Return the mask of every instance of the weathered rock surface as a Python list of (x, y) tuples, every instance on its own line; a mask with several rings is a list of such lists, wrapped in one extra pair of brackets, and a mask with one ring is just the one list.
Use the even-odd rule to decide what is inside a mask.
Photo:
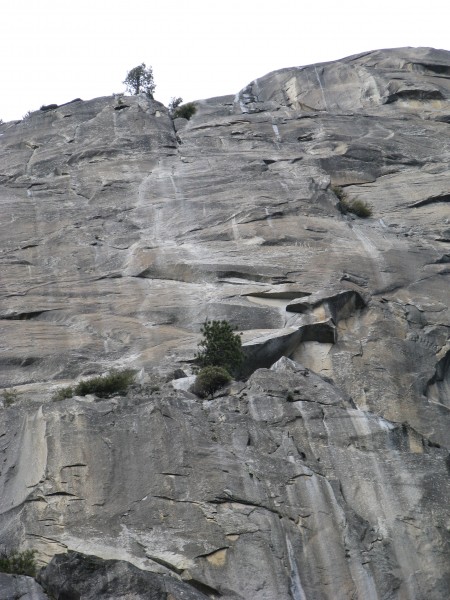
[[(408, 48), (370, 52), (331, 63), (281, 70), (255, 81), (236, 95), (199, 101), (195, 117), (174, 127), (164, 107), (143, 97), (126, 98), (126, 107), (113, 96), (36, 112), (23, 122), (0, 124), (1, 288), (0, 386), (18, 393), (6, 395), (0, 415), (0, 538), (6, 545), (35, 547), (43, 563), (67, 549), (130, 563), (189, 585), (210, 599), (446, 600), (450, 586), (449, 549), (450, 343), (449, 339), (450, 147), (450, 52)], [(188, 376), (204, 318), (227, 319), (244, 332), (247, 381), (234, 384), (212, 401), (199, 401), (182, 381), (156, 386), (147, 378), (183, 369)], [(140, 382), (126, 397), (99, 401), (86, 397), (50, 403), (55, 388), (87, 374), (104, 372), (113, 365), (137, 368)], [(341, 186), (348, 198), (369, 202), (374, 212), (369, 220), (341, 214), (334, 186)]]
[(42, 588), (33, 578), (26, 576), (13, 575), (4, 573), (0, 573), (0, 598), (3, 600), (48, 600), (48, 597)]
[(164, 576), (141, 570), (127, 562), (114, 560), (106, 561), (94, 556), (88, 556), (74, 552), (55, 556), (47, 567), (40, 572), (38, 579), (44, 586), (46, 590), (59, 600), (74, 598), (82, 600), (96, 600), (100, 598), (120, 598), (138, 600), (207, 600), (208, 597), (186, 584), (178, 581), (171, 577)]

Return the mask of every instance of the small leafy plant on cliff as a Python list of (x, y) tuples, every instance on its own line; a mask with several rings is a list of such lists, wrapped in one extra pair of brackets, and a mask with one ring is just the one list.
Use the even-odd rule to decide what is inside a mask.
[(198, 111), (194, 102), (190, 102), (177, 107), (173, 112), (173, 118), (184, 118), (188, 120)]
[(73, 388), (69, 386), (69, 387), (60, 388), (57, 392), (55, 392), (52, 398), (53, 401), (62, 401), (66, 399), (72, 398), (74, 394), (74, 392)]
[(230, 382), (232, 379), (227, 370), (221, 367), (213, 366), (208, 366), (200, 370), (197, 375), (193, 388), (194, 393), (203, 398), (214, 395), (213, 394), (218, 390)]
[(124, 370), (122, 371), (112, 371), (109, 375), (96, 377), (83, 381), (79, 382), (75, 388), (75, 394), (77, 395), (84, 396), (88, 394), (94, 394), (100, 397), (105, 398), (117, 393), (125, 393), (132, 382), (134, 378), (134, 371), (130, 370)]
[(174, 114), (177, 109), (182, 103), (183, 102), (183, 98), (179, 97), (172, 97), (168, 105), (169, 114), (173, 119)]
[(6, 406), (10, 406), (16, 402), (18, 398), (18, 393), (16, 389), (12, 388), (8, 389), (3, 390), (2, 394), (4, 399), (4, 405)]
[(19, 575), (26, 575), (32, 577), (36, 576), (36, 571), (35, 550), (26, 550), (21, 552), (14, 550), (9, 553), (3, 552), (0, 553), (0, 572)]
[(74, 388), (70, 387), (62, 388), (53, 396), (53, 401), (60, 401), (75, 396), (85, 396), (89, 394), (93, 394), (102, 398), (107, 398), (115, 394), (124, 394), (134, 379), (135, 371), (127, 369), (120, 371), (113, 370), (109, 375), (95, 377), (79, 382)]
[(357, 198), (353, 199), (349, 199), (345, 191), (339, 186), (333, 186), (332, 189), (333, 193), (338, 197), (339, 201), (338, 207), (340, 211), (344, 214), (351, 213), (361, 218), (367, 218), (373, 215), (372, 207), (366, 202)]
[(356, 215), (361, 218), (367, 218), (372, 216), (373, 212), (371, 206), (366, 202), (357, 198), (352, 200), (348, 201), (341, 202), (341, 209), (343, 210), (344, 214), (348, 212)]

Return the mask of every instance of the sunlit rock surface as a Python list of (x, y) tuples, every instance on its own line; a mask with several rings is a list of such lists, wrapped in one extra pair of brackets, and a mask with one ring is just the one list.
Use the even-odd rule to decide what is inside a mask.
[[(124, 562), (185, 581), (193, 592), (227, 600), (447, 599), (450, 583), (448, 490), (450, 409), (449, 273), (450, 215), (450, 52), (408, 48), (371, 52), (330, 63), (281, 70), (254, 81), (238, 94), (196, 102), (199, 109), (191, 120), (172, 123), (165, 107), (144, 97), (107, 97), (34, 112), (25, 120), (0, 125), (0, 323), (0, 386), (7, 391), (1, 413), (0, 538), (7, 547), (35, 547), (42, 563), (67, 549)], [(201, 401), (178, 384), (160, 383), (181, 366), (189, 376), (201, 325), (206, 318), (227, 319), (243, 333), (248, 381), (234, 384), (212, 401)], [(97, 401), (91, 397), (51, 402), (52, 393), (84, 376), (106, 372), (111, 367), (135, 367), (139, 384), (124, 398)], [(339, 212), (338, 185), (349, 200), (359, 199), (373, 206), (368, 220)]]

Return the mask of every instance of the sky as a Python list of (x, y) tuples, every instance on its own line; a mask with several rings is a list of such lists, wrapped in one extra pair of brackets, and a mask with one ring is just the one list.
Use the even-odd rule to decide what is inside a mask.
[(0, 118), (4, 121), (20, 119), (30, 110), (38, 110), (42, 104), (61, 104), (79, 97), (85, 100), (125, 91), (124, 80), (128, 71), (143, 62), (152, 67), (156, 84), (155, 99), (167, 104), (172, 96), (181, 96), (185, 102), (237, 92), (253, 80), (277, 69), (333, 60), (369, 50), (407, 46), (428, 46), (449, 50), (448, 18), (450, 13), (445, 0), (379, 0), (372, 2), (349, 0), (280, 0), (274, 1), (216, 0), (70, 0), (10, 0), (2, 6), (0, 26)]

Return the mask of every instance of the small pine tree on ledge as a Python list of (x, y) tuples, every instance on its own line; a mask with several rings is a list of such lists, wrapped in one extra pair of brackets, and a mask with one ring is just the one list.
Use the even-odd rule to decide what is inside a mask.
[(154, 80), (152, 66), (147, 67), (145, 63), (143, 63), (135, 67), (128, 72), (126, 77), (123, 82), (126, 86), (128, 92), (134, 95), (137, 95), (143, 91), (150, 99), (153, 99), (153, 94), (156, 86)]
[(215, 320), (210, 321), (206, 320), (201, 329), (203, 337), (199, 344), (200, 351), (196, 354), (195, 361), (197, 365), (201, 368), (212, 366), (222, 367), (231, 374), (237, 371), (241, 365), (244, 357), (240, 335), (235, 333), (229, 323), (224, 320), (219, 321)]

